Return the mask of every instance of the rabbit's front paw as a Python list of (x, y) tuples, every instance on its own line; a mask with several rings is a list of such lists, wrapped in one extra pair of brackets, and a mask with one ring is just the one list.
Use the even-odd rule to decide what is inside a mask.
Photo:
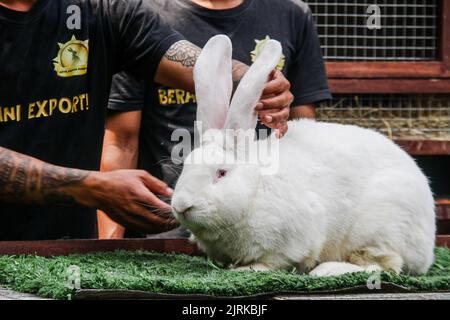
[(255, 263), (250, 265), (238, 267), (233, 269), (233, 270), (240, 271), (250, 271), (263, 272), (270, 271), (271, 269), (271, 268), (264, 264), (259, 263)]
[(311, 271), (309, 275), (317, 277), (327, 277), (338, 276), (349, 273), (364, 272), (365, 270), (364, 268), (357, 265), (352, 264), (343, 262), (327, 262), (321, 264)]

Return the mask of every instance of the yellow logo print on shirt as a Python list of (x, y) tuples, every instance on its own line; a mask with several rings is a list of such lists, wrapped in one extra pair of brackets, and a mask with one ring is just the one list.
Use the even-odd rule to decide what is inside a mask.
[[(262, 49), (267, 41), (271, 38), (267, 35), (264, 39), (260, 40), (255, 40), (256, 44), (256, 46), (254, 50), (250, 53), (251, 57), (251, 61), (254, 62), (259, 55), (261, 53)], [(283, 54), (279, 63), (276, 68), (281, 71), (284, 69), (285, 65), (285, 57)]]
[(57, 56), (53, 59), (54, 63), (54, 69), (59, 77), (68, 77), (84, 75), (87, 73), (88, 62), (89, 46), (88, 44), (89, 40), (82, 41), (75, 38), (75, 36), (72, 36), (71, 40), (65, 43), (58, 43), (59, 49)]

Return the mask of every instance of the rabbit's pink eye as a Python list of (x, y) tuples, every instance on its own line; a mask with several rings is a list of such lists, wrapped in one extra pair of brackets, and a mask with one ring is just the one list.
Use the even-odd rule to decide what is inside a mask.
[(220, 179), (226, 176), (227, 172), (226, 170), (220, 169), (218, 170), (217, 171), (216, 176), (216, 180)]

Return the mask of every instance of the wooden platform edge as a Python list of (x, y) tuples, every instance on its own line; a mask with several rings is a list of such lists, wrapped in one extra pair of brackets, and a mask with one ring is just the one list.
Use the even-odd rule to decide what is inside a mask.
[(0, 242), (0, 255), (30, 255), (34, 254), (40, 256), (48, 257), (53, 256), (64, 256), (74, 254), (82, 254), (100, 252), (111, 252), (119, 250), (134, 251), (151, 251), (192, 255), (199, 255), (201, 254), (196, 245), (192, 243), (187, 239), (122, 239), (120, 240), (65, 240), (31, 241), (14, 241)]
[(124, 290), (102, 289), (81, 289), (76, 292), (74, 296), (74, 300), (149, 300), (151, 299), (166, 300), (180, 299), (183, 300), (244, 300), (276, 299), (279, 297), (294, 297), (298, 295), (305, 294), (312, 296), (352, 294), (352, 295), (361, 294), (374, 294), (389, 293), (393, 294), (406, 293), (415, 293), (415, 291), (389, 282), (382, 282), (380, 290), (371, 290), (366, 286), (358, 286), (345, 288), (334, 290), (310, 291), (277, 291), (258, 294), (245, 296), (216, 296), (204, 294), (173, 294), (155, 293), (137, 290)]
[[(119, 250), (132, 251), (151, 251), (192, 255), (201, 255), (201, 253), (195, 244), (191, 243), (188, 239), (166, 239), (162, 240), (150, 239), (126, 239), (122, 240), (67, 240), (45, 241), (24, 241), (0, 242), (0, 255), (36, 255), (45, 257), (58, 256), (65, 256), (73, 254), (81, 254), (101, 252), (111, 252)], [(436, 245), (440, 247), (450, 247), (450, 235), (439, 235), (436, 240)]]

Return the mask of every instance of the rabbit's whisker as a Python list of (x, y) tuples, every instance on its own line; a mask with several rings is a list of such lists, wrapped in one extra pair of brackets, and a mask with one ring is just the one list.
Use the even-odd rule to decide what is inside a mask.
[(163, 216), (171, 216), (172, 214), (172, 213), (171, 209), (163, 208), (156, 206), (151, 205), (136, 201), (137, 204), (144, 207), (148, 209), (154, 214), (162, 217)]

